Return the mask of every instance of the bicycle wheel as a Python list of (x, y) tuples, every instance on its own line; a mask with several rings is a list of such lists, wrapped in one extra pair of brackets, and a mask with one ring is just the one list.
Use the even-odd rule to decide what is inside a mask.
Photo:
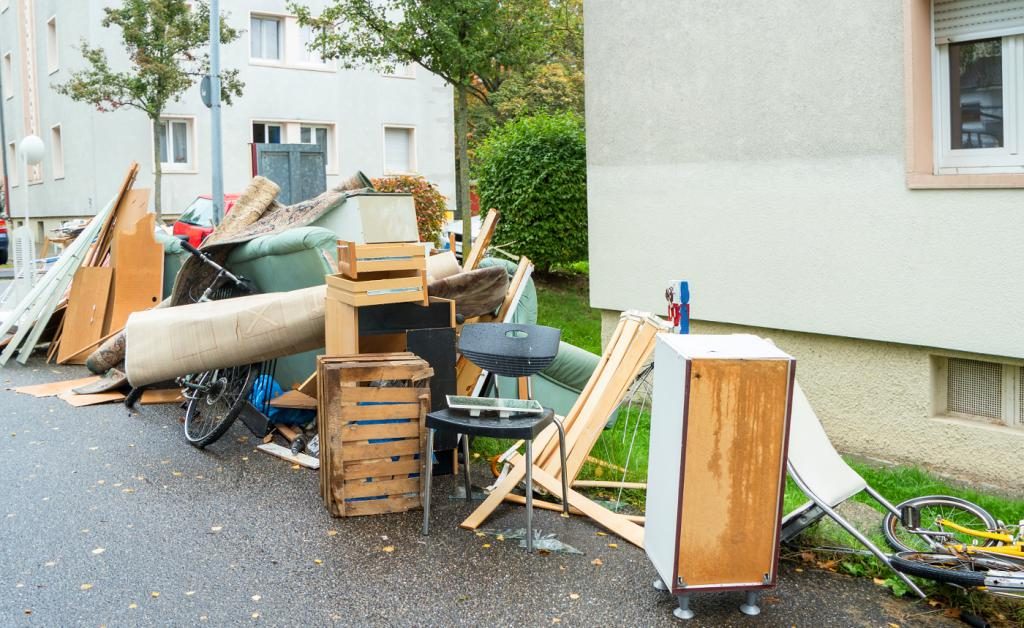
[[(935, 522), (940, 517), (960, 525), (977, 529), (994, 530), (998, 524), (990, 514), (979, 506), (970, 502), (956, 497), (931, 495), (906, 500), (897, 506), (897, 511), (905, 506), (914, 506), (919, 510), (921, 529), (929, 531), (946, 531)], [(924, 537), (907, 530), (902, 524), (900, 517), (890, 512), (883, 519), (883, 532), (889, 545), (898, 552), (930, 552), (932, 548)], [(969, 545), (991, 546), (999, 542), (987, 539), (981, 539), (957, 532), (949, 531), (957, 542)]]
[(970, 559), (964, 559), (951, 554), (915, 552), (900, 552), (891, 558), (892, 567), (903, 573), (928, 579), (938, 582), (958, 585), (964, 587), (984, 587), (987, 570), (975, 571), (975, 566)]
[(186, 409), (184, 430), (185, 436), (189, 443), (198, 448), (203, 448), (219, 439), (228, 429), (237, 417), (252, 388), (257, 371), (252, 364), (216, 370), (186, 376), (184, 383), (188, 401)]

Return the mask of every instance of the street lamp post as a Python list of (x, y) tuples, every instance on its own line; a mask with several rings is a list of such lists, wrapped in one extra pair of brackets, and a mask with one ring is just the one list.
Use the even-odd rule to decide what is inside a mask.
[(219, 0), (210, 0), (210, 73), (209, 78), (210, 90), (209, 94), (211, 119), (212, 167), (212, 195), (214, 224), (219, 225), (223, 217), (223, 174), (221, 110), (220, 51), (220, 21)]
[[(28, 266), (23, 269), (25, 278), (26, 276), (30, 287), (34, 282), (34, 267), (36, 254), (34, 232), (31, 228), (29, 221), (30, 216), (29, 187), (29, 167), (38, 165), (42, 160), (45, 153), (45, 147), (42, 139), (34, 135), (28, 135), (21, 141), (19, 148), (24, 166), (23, 170), (24, 204), (24, 229), (30, 243)], [(17, 263), (17, 256), (14, 257)]]

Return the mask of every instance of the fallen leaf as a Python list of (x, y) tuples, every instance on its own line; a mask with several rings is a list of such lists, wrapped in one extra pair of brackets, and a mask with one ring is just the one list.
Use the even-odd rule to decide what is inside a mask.
[(805, 571), (801, 568), (795, 568), (794, 571), (797, 572), (802, 572)]
[(609, 543), (607, 546), (610, 548), (616, 549), (618, 548), (618, 544), (616, 543)]
[(591, 561), (591, 564), (595, 566), (599, 566), (603, 565), (603, 561), (599, 558), (595, 558), (595, 559)]
[(105, 484), (105, 480), (98, 480), (97, 483), (98, 485), (102, 485)]
[(886, 582), (885, 580), (877, 577), (873, 578), (874, 585), (875, 584), (879, 586), (885, 586)]
[(502, 541), (502, 543), (505, 539), (503, 535), (500, 534), (496, 536), (496, 540), (498, 541)]
[(151, 597), (154, 598), (158, 598), (160, 595), (160, 593), (156, 591), (152, 591), (154, 592), (151, 592)]
[(84, 583), (80, 586), (80, 590), (87, 591), (85, 590), (90, 590), (93, 586), (92, 584), (88, 583)]
[(135, 491), (135, 489), (131, 488), (124, 488), (123, 490), (122, 488), (122, 493), (134, 493)]
[(486, 535), (482, 532), (477, 532), (475, 533), (477, 537), (483, 537)]
[(575, 600), (579, 599), (580, 598), (580, 594), (576, 593), (570, 593), (569, 596), (570, 599)]
[(93, 447), (92, 447), (87, 448), (91, 451), (99, 450), (97, 449), (99, 448), (95, 446)]
[(168, 464), (172, 461), (168, 459), (167, 459), (159, 461), (162, 464)]
[(101, 554), (105, 552), (105, 548), (99, 547), (98, 547), (91, 551), (92, 555), (97, 555)]
[(490, 548), (491, 546), (491, 544), (490, 543), (486, 543), (481, 546), (484, 548)]
[(607, 535), (606, 533), (598, 531), (597, 533), (596, 531), (596, 536), (602, 537)]
[(246, 456), (244, 456), (240, 459), (243, 461), (248, 461), (248, 457)]
[(260, 595), (255, 595), (251, 596), (251, 598), (252, 601), (256, 602), (260, 601), (261, 597)]
[(186, 591), (185, 594), (185, 596), (191, 597), (192, 596), (195, 594), (195, 591)]
[(183, 473), (179, 471), (172, 471), (172, 475), (176, 477), (179, 477), (183, 475)]
[(394, 552), (395, 548), (394, 546), (390, 545), (382, 547), (382, 551), (386, 553), (390, 553)]
[(561, 619), (557, 617), (553, 618), (552, 619), (552, 624), (557, 624), (561, 622)]
[(134, 609), (138, 608), (138, 606), (137, 604), (133, 602), (134, 603), (130, 603), (128, 607), (130, 609)]
[(322, 565), (323, 561), (320, 559), (314, 559), (314, 561), (313, 562), (318, 565)]
[(335, 536), (338, 534), (337, 530), (332, 529), (327, 531), (327, 535), (330, 536)]
[(23, 613), (27, 616), (29, 616), (31, 615), (33, 611), (30, 609), (24, 609)]
[(220, 532), (223, 528), (223, 526), (220, 526), (219, 525), (211, 527), (211, 531), (214, 532)]
[(944, 616), (952, 618), (959, 618), (961, 614), (961, 610), (958, 608), (948, 608), (943, 612)]
[(251, 616), (253, 620), (254, 619), (258, 619), (260, 616), (261, 615), (257, 612), (253, 612)]

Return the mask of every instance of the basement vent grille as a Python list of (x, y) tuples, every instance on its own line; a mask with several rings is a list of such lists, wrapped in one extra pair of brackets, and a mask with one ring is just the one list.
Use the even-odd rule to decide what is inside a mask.
[(1003, 366), (1000, 364), (960, 358), (948, 358), (947, 407), (950, 412), (1002, 420), (1002, 400)]

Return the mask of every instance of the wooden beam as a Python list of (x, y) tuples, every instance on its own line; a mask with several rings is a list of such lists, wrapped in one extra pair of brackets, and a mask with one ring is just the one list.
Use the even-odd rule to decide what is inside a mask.
[(463, 271), (470, 271), (477, 268), (492, 240), (496, 225), (500, 217), (500, 212), (495, 209), (490, 209), (483, 221), (479, 235), (469, 246), (469, 254), (464, 261), (463, 267)]
[(577, 480), (571, 483), (573, 487), (582, 488), (611, 488), (634, 489), (642, 489), (646, 490), (647, 486), (646, 482), (603, 481), (589, 480)]

